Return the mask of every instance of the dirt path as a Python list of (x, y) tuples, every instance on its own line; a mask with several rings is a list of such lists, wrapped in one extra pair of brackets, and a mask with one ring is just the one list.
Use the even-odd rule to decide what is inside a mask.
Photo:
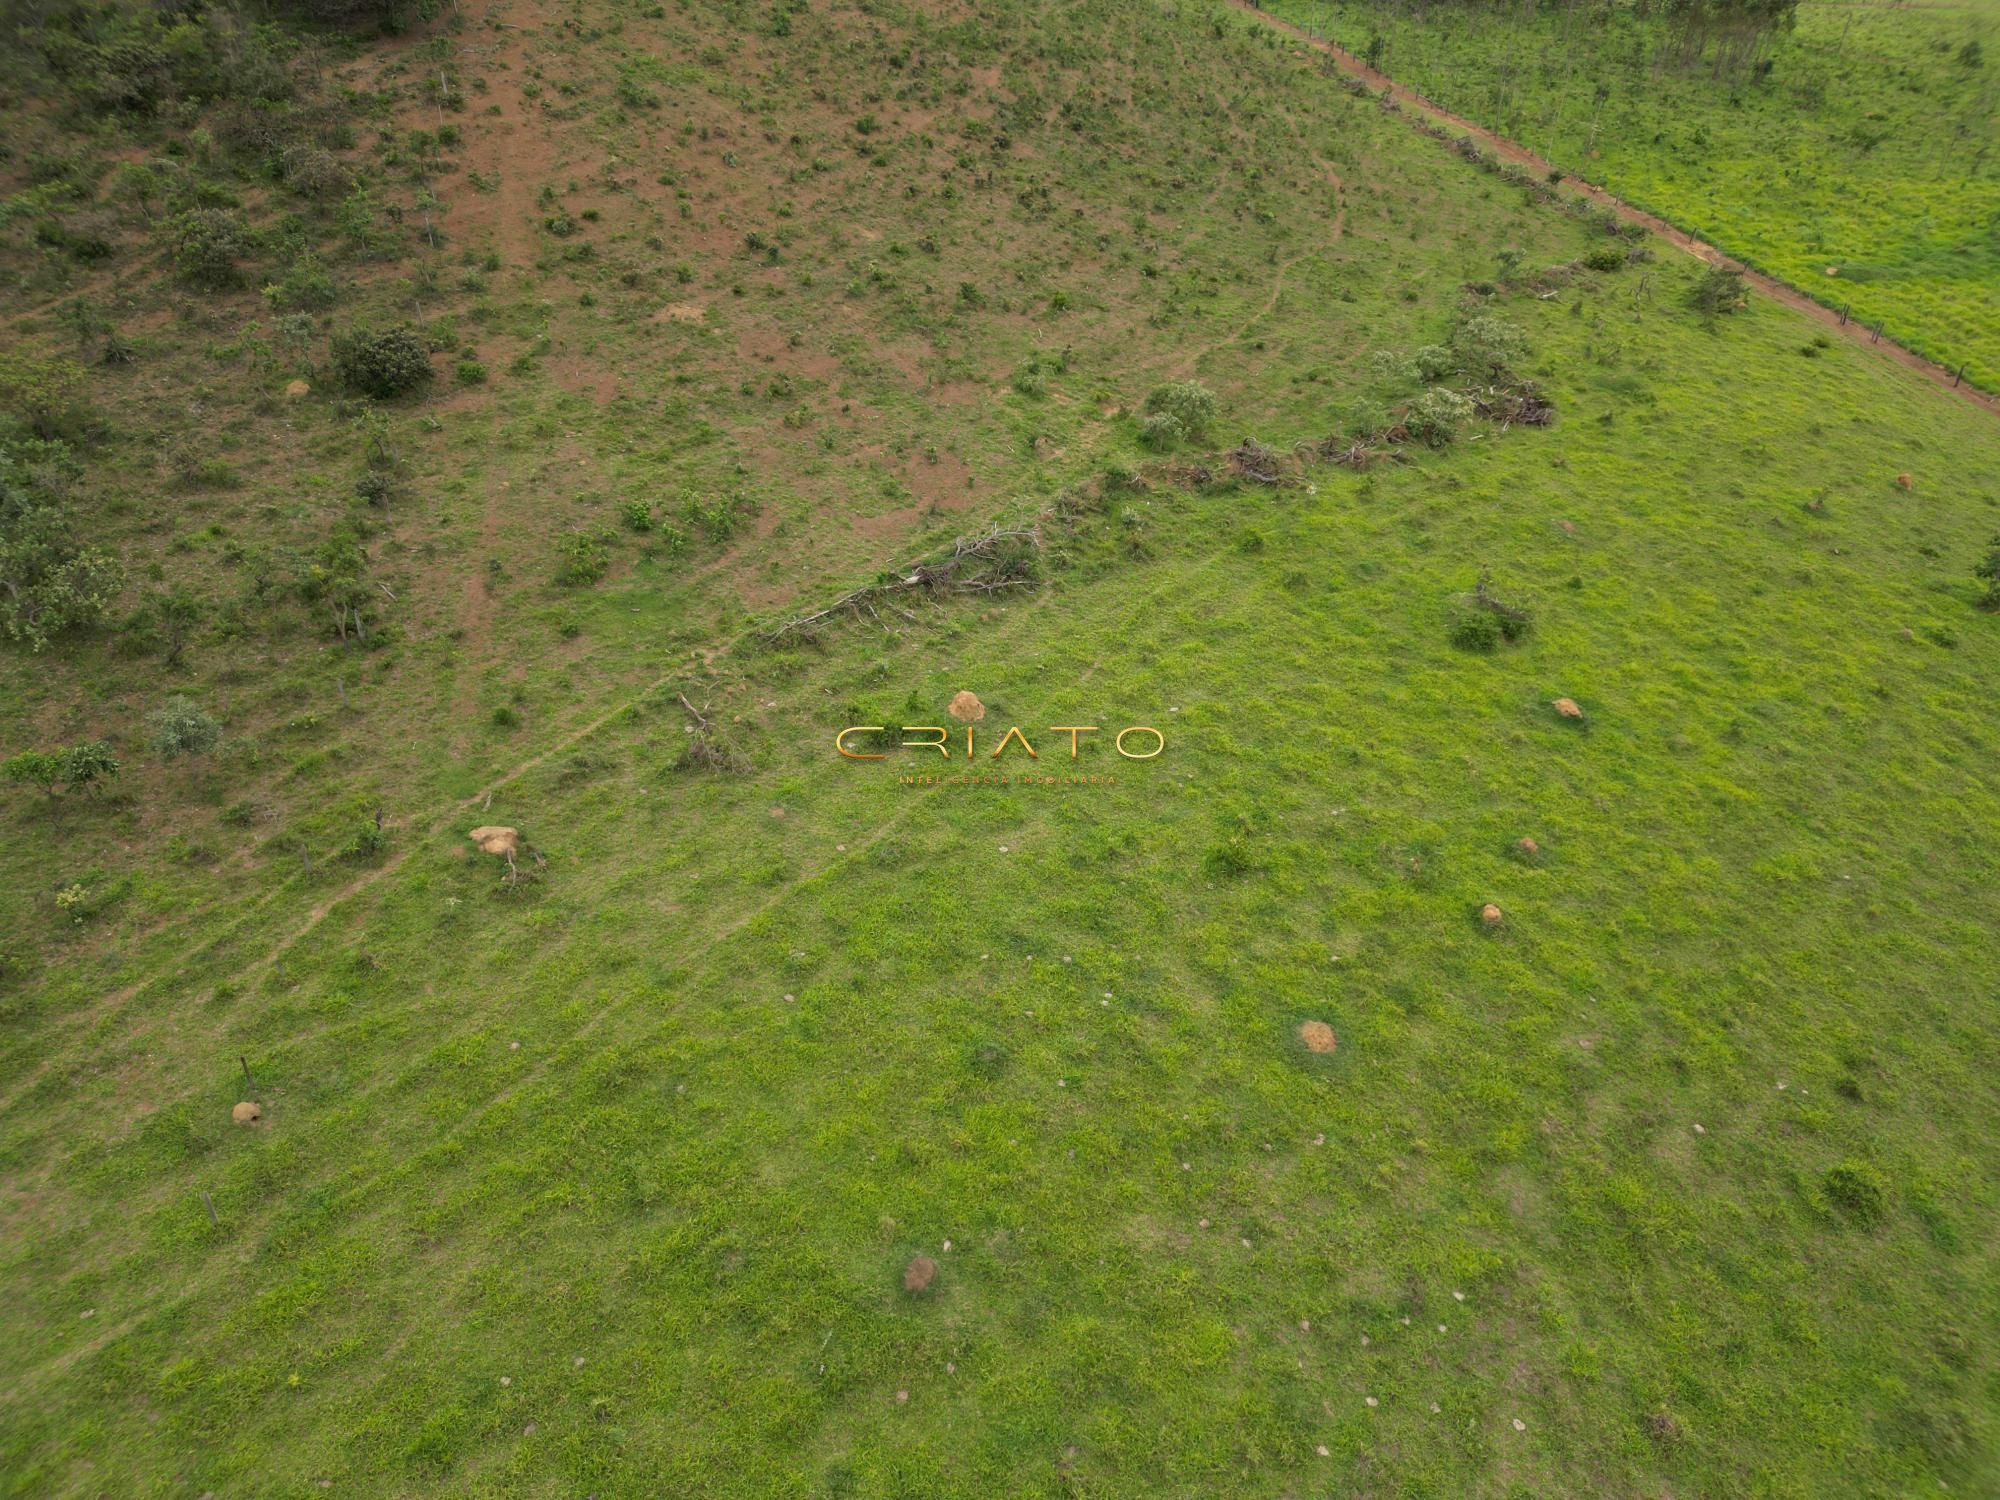
[[(1739, 272), (1749, 286), (1853, 342), (1864, 345), (1986, 411), (2000, 414), (2000, 398), (1967, 384), (1954, 384), (1954, 372), (1906, 349), (1886, 336), (1877, 341), (1870, 330), (1853, 319), (1843, 323), (1838, 312), (1817, 302), (1793, 286), (1746, 265), (1656, 215), (1637, 208), (1598, 187), (1570, 177), (1567, 182), (1583, 196), (1646, 228), (1705, 263)], [(1295, 39), (1328, 55), (1344, 74), (1361, 79), (1431, 120), (1464, 131), (1503, 159), (1546, 175), (1552, 165), (1531, 151), (1437, 105), (1414, 90), (1400, 84), (1333, 43), (1315, 37), (1300, 26), (1267, 13), (1248, 0), (1226, 0), (1231, 5)]]
[[(1316, 244), (1279, 264), (1269, 294), (1260, 308), (1243, 322), (1235, 333), (1192, 352), (1174, 368), (1175, 377), (1184, 380), (1193, 378), (1200, 361), (1224, 349), (1244, 342), (1249, 339), (1253, 330), (1275, 312), (1281, 298), (1287, 272), (1323, 250), (1324, 244)], [(1312, 159), (1334, 191), (1335, 209), (1327, 242), (1337, 241), (1345, 236), (1346, 209), (1344, 182), (1327, 162), (1316, 154)]]

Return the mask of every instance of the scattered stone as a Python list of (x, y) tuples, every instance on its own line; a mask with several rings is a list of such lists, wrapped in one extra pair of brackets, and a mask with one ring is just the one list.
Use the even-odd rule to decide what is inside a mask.
[(947, 711), (953, 718), (965, 723), (971, 723), (983, 720), (986, 712), (985, 706), (977, 696), (969, 691), (960, 691), (950, 701)]
[(1308, 1051), (1317, 1054), (1331, 1054), (1337, 1050), (1337, 1038), (1329, 1024), (1317, 1020), (1308, 1020), (1298, 1027), (1298, 1037)]
[(1525, 1431), (1525, 1422), (1518, 1418), (1514, 1418), (1512, 1424), (1516, 1432)]
[(1566, 697), (1560, 697), (1552, 701), (1552, 706), (1560, 716), (1572, 719), (1580, 719), (1584, 716), (1583, 711), (1573, 699)]
[(770, 817), (776, 820), (782, 820), (786, 815), (786, 811), (783, 806), (775, 805), (770, 808), (769, 813)]
[(284, 388), (283, 393), (287, 400), (296, 401), (301, 399), (310, 394), (312, 388), (308, 382), (302, 379), (293, 379)]
[(1328, 1446), (1323, 1445), (1317, 1445), (1315, 1451), (1318, 1456), (1322, 1457), (1326, 1457), (1330, 1456)]
[(936, 1261), (927, 1255), (919, 1254), (908, 1263), (903, 1274), (903, 1289), (908, 1293), (921, 1294), (931, 1286), (938, 1268)]
[(1502, 910), (1492, 903), (1487, 903), (1482, 907), (1480, 915), (1483, 925), (1490, 929), (1499, 927), (1504, 920)]
[(1906, 472), (1898, 475), (1895, 482), (1906, 491), (1913, 489), (1913, 478), (1911, 474)]
[(1378, 1399), (1372, 1396), (1365, 1397), (1366, 1405), (1370, 1408), (1374, 1408), (1378, 1406)]
[(908, 1389), (899, 1389), (896, 1393), (896, 1400), (898, 1404), (907, 1404), (910, 1399)]
[(1517, 848), (1523, 855), (1532, 858), (1538, 855), (1540, 851), (1537, 841), (1531, 837), (1524, 836), (1517, 842)]
[(262, 1120), (261, 1106), (257, 1102), (247, 1101), (236, 1104), (232, 1111), (232, 1121), (239, 1126), (255, 1126)]

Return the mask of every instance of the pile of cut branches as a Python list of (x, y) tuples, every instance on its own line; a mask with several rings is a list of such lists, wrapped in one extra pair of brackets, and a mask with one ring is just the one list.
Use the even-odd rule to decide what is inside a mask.
[(1517, 386), (1489, 388), (1482, 392), (1468, 393), (1478, 414), (1487, 420), (1497, 423), (1503, 430), (1512, 425), (1543, 427), (1551, 425), (1555, 417), (1555, 407), (1539, 394), (1532, 383), (1525, 382)]
[(1261, 484), (1274, 485), (1281, 482), (1281, 457), (1277, 452), (1253, 439), (1246, 440), (1227, 454), (1233, 472), (1242, 477)]
[(881, 623), (880, 608), (887, 608), (912, 623), (919, 623), (916, 616), (896, 601), (911, 595), (931, 596), (980, 594), (1033, 586), (1038, 578), (1038, 560), (1043, 544), (1039, 517), (1030, 525), (996, 528), (978, 536), (958, 538), (949, 550), (885, 575), (873, 583), (854, 589), (821, 609), (787, 622), (763, 634), (765, 644), (777, 644), (790, 639), (809, 639), (841, 616), (866, 614)]

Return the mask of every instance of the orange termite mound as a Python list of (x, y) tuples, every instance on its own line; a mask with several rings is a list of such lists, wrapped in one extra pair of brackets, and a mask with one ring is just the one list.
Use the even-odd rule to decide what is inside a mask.
[(1332, 1054), (1337, 1048), (1337, 1038), (1331, 1027), (1325, 1022), (1315, 1020), (1302, 1023), (1298, 1029), (1299, 1038), (1308, 1051), (1318, 1054)]

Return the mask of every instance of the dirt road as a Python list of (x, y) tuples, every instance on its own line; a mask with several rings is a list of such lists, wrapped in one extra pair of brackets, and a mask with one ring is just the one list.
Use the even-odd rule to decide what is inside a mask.
[[(1920, 374), (1946, 390), (1991, 413), (2000, 415), (2000, 398), (1967, 384), (1954, 382), (1954, 372), (1904, 348), (1885, 335), (1877, 342), (1871, 329), (1854, 320), (1843, 323), (1838, 312), (1810, 298), (1791, 285), (1741, 263), (1710, 244), (1594, 185), (1569, 177), (1564, 181), (1581, 195), (1644, 227), (1704, 262), (1740, 272), (1747, 285), (1832, 331)], [(1248, 0), (1227, 0), (1232, 5), (1268, 25), (1328, 55), (1343, 73), (1363, 80), (1378, 91), (1386, 89), (1399, 104), (1434, 121), (1465, 132), (1501, 158), (1546, 176), (1552, 165), (1528, 149), (1447, 110), (1374, 69), (1354, 55), (1292, 23), (1270, 15)]]

